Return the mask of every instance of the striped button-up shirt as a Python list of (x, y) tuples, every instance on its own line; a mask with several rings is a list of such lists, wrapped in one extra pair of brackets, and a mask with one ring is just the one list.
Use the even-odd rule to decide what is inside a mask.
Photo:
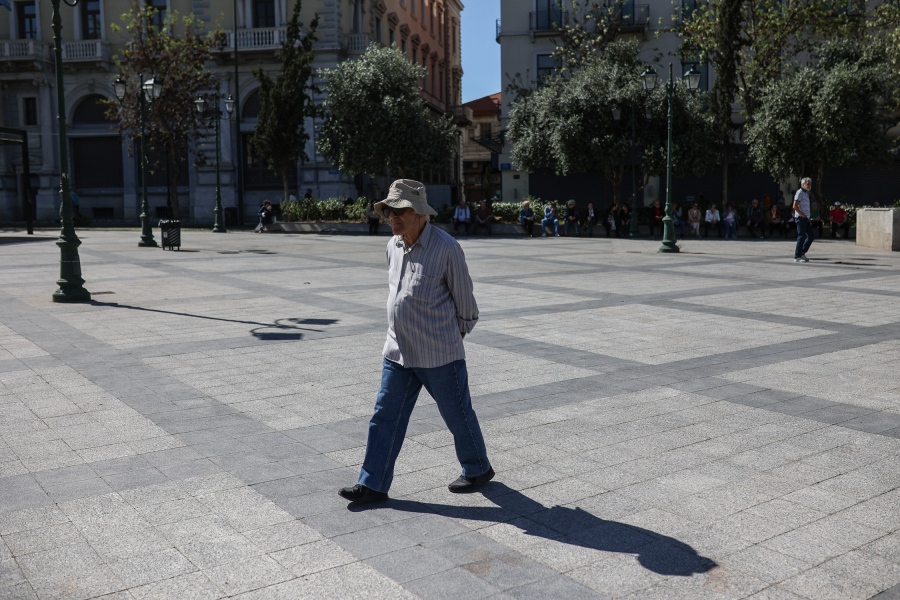
[(388, 360), (410, 368), (435, 368), (466, 357), (461, 334), (470, 332), (478, 321), (478, 309), (473, 293), (473, 284), (469, 274), (462, 249), (454, 238), (439, 228), (427, 223), (415, 244), (408, 248), (401, 236), (394, 236), (388, 243), (386, 252), (389, 269), (388, 328), (383, 354)]

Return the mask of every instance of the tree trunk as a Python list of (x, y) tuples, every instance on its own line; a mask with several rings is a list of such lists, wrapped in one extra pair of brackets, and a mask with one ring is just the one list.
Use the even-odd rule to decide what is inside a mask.
[(289, 196), (289, 179), (288, 172), (286, 171), (282, 173), (283, 188), (284, 194), (284, 202), (287, 203)]
[(722, 199), (722, 203), (723, 207), (727, 205), (729, 193), (729, 173), (730, 151), (730, 144), (726, 141), (723, 145), (722, 159), (723, 163), (723, 176)]
[(170, 139), (166, 143), (167, 151), (167, 157), (171, 204), (172, 210), (172, 218), (176, 220), (181, 220), (180, 205), (178, 195), (178, 183), (180, 176), (181, 167), (178, 160), (177, 149), (174, 140)]
[(820, 165), (817, 171), (816, 189), (814, 198), (818, 201), (820, 207), (824, 210), (825, 204), (824, 197), (822, 193), (822, 183), (824, 176), (824, 167)]

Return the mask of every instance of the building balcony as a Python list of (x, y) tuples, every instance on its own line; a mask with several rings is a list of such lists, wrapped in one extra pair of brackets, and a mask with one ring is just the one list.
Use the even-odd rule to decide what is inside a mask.
[(74, 42), (64, 42), (62, 46), (62, 55), (64, 63), (68, 65), (75, 64), (84, 64), (93, 66), (99, 63), (110, 63), (110, 47), (109, 43), (101, 40), (86, 40)]
[(344, 50), (349, 54), (361, 54), (365, 52), (371, 42), (376, 41), (371, 38), (369, 34), (361, 33), (357, 33), (355, 34), (346, 34), (342, 36), (341, 44)]
[(22, 40), (0, 40), (0, 70), (7, 71), (19, 71), (40, 69), (41, 67), (52, 63), (52, 54), (50, 44), (35, 39), (24, 39)]
[(501, 43), (500, 41), (502, 29), (501, 24), (501, 20), (499, 17), (496, 21), (496, 28), (495, 39), (498, 44)]
[(451, 111), (453, 119), (453, 124), (460, 127), (471, 125), (474, 117), (472, 109), (463, 105), (457, 105), (452, 107), (451, 106)]
[[(273, 28), (257, 28), (241, 29), (237, 30), (237, 47), (238, 51), (250, 52), (257, 51), (272, 51), (281, 49), (284, 40), (286, 35), (286, 27), (275, 27)], [(226, 31), (227, 41), (226, 46), (217, 48), (215, 51), (222, 53), (234, 52), (235, 46), (235, 31)]]
[(535, 11), (530, 13), (530, 31), (534, 33), (537, 32), (551, 32), (566, 24), (568, 20), (568, 11), (564, 10), (554, 9), (553, 10)]

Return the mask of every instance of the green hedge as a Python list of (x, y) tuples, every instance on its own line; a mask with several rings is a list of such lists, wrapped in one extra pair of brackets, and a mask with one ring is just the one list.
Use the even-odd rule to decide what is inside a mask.
[(366, 217), (366, 211), (369, 203), (367, 198), (361, 197), (355, 202), (347, 204), (344, 198), (333, 197), (325, 200), (315, 199), (308, 199), (290, 200), (280, 203), (282, 219), (288, 222), (311, 221), (363, 221)]

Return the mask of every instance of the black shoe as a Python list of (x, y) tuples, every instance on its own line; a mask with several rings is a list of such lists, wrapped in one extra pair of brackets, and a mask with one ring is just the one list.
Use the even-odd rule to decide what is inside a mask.
[(375, 491), (360, 484), (350, 487), (346, 487), (339, 490), (339, 495), (348, 500), (358, 505), (385, 501), (389, 499), (387, 493)]
[(473, 492), (482, 487), (494, 477), (496, 472), (490, 467), (487, 472), (477, 477), (471, 479), (464, 476), (461, 476), (455, 481), (448, 486), (449, 491), (455, 493), (468, 493)]

